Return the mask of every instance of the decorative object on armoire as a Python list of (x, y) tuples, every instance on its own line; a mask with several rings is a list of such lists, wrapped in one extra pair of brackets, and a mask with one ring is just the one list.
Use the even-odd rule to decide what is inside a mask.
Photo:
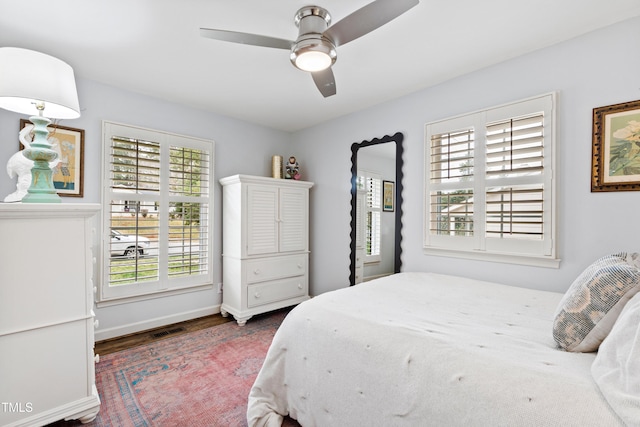
[(272, 178), (277, 178), (279, 179), (283, 178), (283, 157), (278, 155), (274, 155), (273, 157), (272, 155)]
[(23, 410), (0, 410), (0, 426), (43, 426), (62, 419), (78, 419), (86, 423), (94, 419), (100, 408), (100, 400), (95, 384), (94, 328), (98, 325), (94, 315), (94, 291), (93, 274), (95, 258), (91, 251), (95, 237), (94, 218), (101, 210), (101, 205), (80, 203), (35, 205), (26, 203), (0, 203), (0, 234), (6, 244), (0, 245), (0, 339), (0, 401)]
[(285, 179), (293, 179), (298, 180), (301, 178), (299, 164), (294, 156), (290, 156), (285, 167)]
[(241, 326), (254, 315), (297, 304), (309, 298), (308, 269), (309, 247), (309, 190), (314, 184), (309, 182), (243, 175), (236, 175), (220, 179), (223, 191), (223, 288), (221, 312), (224, 317), (231, 313)]
[[(30, 147), (23, 152), (24, 156), (35, 162), (31, 170), (32, 180), (27, 195), (22, 198), (22, 202), (51, 203), (62, 202), (55, 189), (52, 177), (53, 173), (48, 164), (58, 156), (47, 139), (50, 131), (46, 128), (52, 121), (48, 118), (58, 119), (71, 119), (80, 117), (80, 112), (73, 69), (66, 63), (54, 57), (38, 52), (21, 48), (3, 47), (0, 51), (0, 108), (24, 114), (31, 114), (30, 120), (34, 125), (34, 137)], [(47, 117), (43, 116), (46, 108)]]
[(615, 191), (640, 191), (640, 100), (593, 108), (593, 136), (591, 192)]

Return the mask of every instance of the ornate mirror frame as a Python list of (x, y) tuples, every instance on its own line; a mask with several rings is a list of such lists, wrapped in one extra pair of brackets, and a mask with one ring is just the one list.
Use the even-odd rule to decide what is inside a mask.
[(403, 162), (402, 158), (403, 152), (403, 143), (404, 136), (400, 131), (391, 136), (385, 135), (382, 139), (375, 138), (369, 141), (363, 141), (359, 143), (353, 143), (351, 147), (352, 155), (351, 160), (352, 164), (351, 171), (351, 219), (350, 242), (350, 274), (349, 278), (350, 286), (355, 285), (355, 276), (356, 232), (356, 214), (357, 192), (357, 156), (359, 149), (373, 145), (387, 143), (395, 143), (396, 147), (395, 154), (395, 234), (394, 273), (400, 272), (401, 264), (402, 217), (403, 171)]

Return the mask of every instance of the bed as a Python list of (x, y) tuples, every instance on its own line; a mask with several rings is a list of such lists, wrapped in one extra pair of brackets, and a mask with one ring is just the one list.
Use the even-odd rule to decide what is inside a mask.
[[(609, 402), (591, 372), (598, 353), (579, 353), (560, 350), (551, 332), (562, 294), (508, 286), (459, 277), (427, 273), (400, 273), (352, 287), (322, 294), (297, 306), (290, 312), (277, 332), (249, 396), (247, 416), (249, 426), (281, 426), (284, 415), (296, 420), (303, 426), (516, 426), (607, 426), (632, 425), (634, 418), (640, 423), (640, 391), (629, 404), (628, 391), (616, 387)], [(610, 357), (601, 366), (600, 378), (606, 383), (624, 383), (632, 377), (640, 385), (640, 376), (630, 377), (628, 372), (616, 380), (605, 379), (614, 369)], [(628, 321), (635, 329), (640, 322), (640, 313)], [(612, 404), (617, 393), (623, 409)], [(640, 360), (640, 352), (634, 348), (629, 350)]]

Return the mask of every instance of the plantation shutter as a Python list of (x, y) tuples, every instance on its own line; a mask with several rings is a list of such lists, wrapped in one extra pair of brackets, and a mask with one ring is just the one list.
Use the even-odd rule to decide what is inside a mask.
[[(160, 179), (160, 143), (123, 136), (115, 135), (111, 137), (110, 176), (109, 186), (111, 195), (109, 207), (110, 236), (109, 245), (110, 256), (108, 281), (110, 286), (120, 286), (140, 282), (158, 281), (159, 269), (158, 257), (146, 257), (145, 255), (158, 252), (159, 221), (144, 221), (150, 215), (157, 214), (157, 207), (159, 203)], [(119, 257), (131, 258), (123, 260)], [(148, 245), (143, 239), (148, 239)]]
[(553, 172), (553, 96), (543, 96), (486, 111), (485, 122), (486, 141), (484, 150), (485, 156), (485, 236), (484, 247), (487, 251), (547, 257), (554, 255), (554, 251)]
[(543, 141), (544, 117), (541, 113), (532, 116), (514, 119), (510, 119), (495, 123), (488, 124), (486, 128), (486, 168), (487, 178), (492, 179), (503, 177), (529, 176), (534, 175), (541, 176), (543, 171), (544, 147)]
[(429, 164), (431, 188), (430, 197), (430, 212), (429, 233), (433, 235), (454, 236), (473, 236), (474, 212), (473, 188), (468, 187), (473, 185), (474, 163), (474, 132), (472, 128), (435, 134), (430, 138), (430, 155)]
[(210, 267), (208, 262), (209, 254), (210, 220), (209, 206), (210, 156), (208, 151), (189, 147), (171, 145), (169, 151), (169, 207), (170, 217), (178, 217), (181, 221), (170, 221), (168, 235), (171, 246), (168, 273), (169, 278), (175, 278), (189, 275), (206, 273)]
[[(461, 257), (463, 253), (488, 253), (497, 255), (492, 258), (538, 265), (551, 261), (550, 265), (556, 265), (554, 236), (555, 230), (553, 167), (553, 113), (554, 95), (550, 94), (433, 123), (426, 124), (425, 153), (425, 203), (424, 248), (430, 250), (459, 251)], [(513, 257), (532, 257), (527, 260)]]
[(190, 287), (211, 284), (212, 276), (211, 200), (213, 142), (183, 136), (105, 122), (103, 129), (104, 186), (103, 199), (103, 240), (103, 277), (99, 301), (144, 295)]
[(366, 196), (367, 220), (365, 239), (366, 257), (365, 262), (379, 261), (381, 253), (380, 249), (381, 239), (381, 221), (382, 199), (382, 180), (380, 177), (366, 176)]
[[(487, 237), (494, 238), (539, 240), (543, 238), (544, 196), (543, 176), (544, 168), (544, 116), (540, 113), (531, 116), (509, 119), (489, 124), (486, 129), (486, 171), (488, 183), (501, 182), (503, 186), (491, 186), (487, 189), (486, 204), (486, 229)], [(527, 183), (519, 186), (511, 185), (519, 180)]]

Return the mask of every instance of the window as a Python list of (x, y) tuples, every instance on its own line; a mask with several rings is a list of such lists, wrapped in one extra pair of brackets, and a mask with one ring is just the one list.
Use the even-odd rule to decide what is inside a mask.
[(150, 295), (212, 284), (212, 218), (213, 142), (204, 140), (106, 122), (103, 127), (103, 270), (99, 300), (102, 302)]
[(366, 192), (364, 208), (365, 263), (380, 262), (381, 258), (381, 222), (382, 200), (382, 179), (380, 175), (369, 172), (361, 172), (358, 177), (358, 188)]
[(554, 95), (550, 94), (507, 105), (428, 124), (426, 128), (425, 153), (425, 215), (424, 249), (427, 253), (537, 265), (557, 266), (555, 245), (554, 180)]

